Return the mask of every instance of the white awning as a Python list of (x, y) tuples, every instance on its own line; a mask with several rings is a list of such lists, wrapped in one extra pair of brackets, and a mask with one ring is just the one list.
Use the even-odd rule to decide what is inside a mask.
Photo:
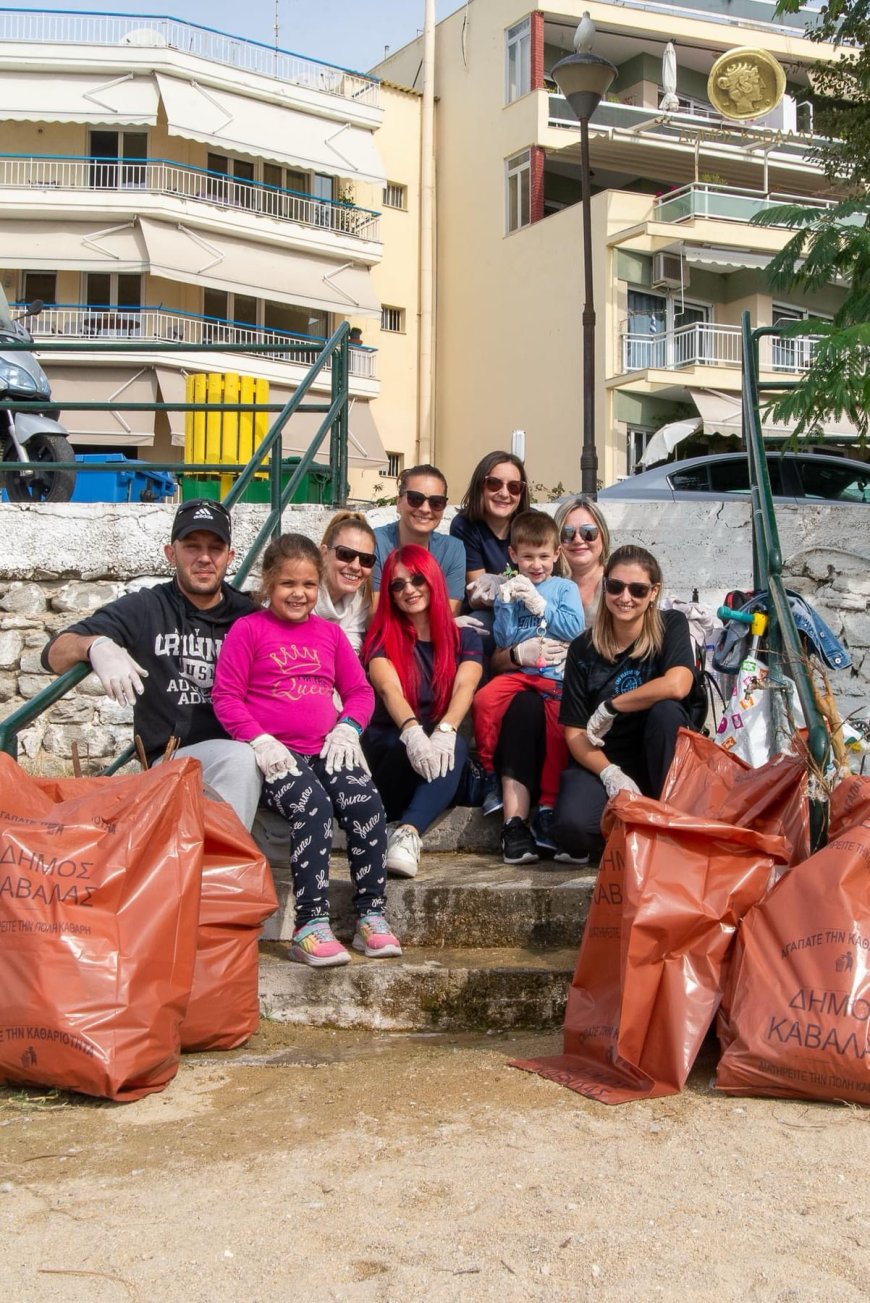
[(384, 185), (386, 175), (375, 146), (372, 132), (356, 125), (303, 113), (276, 103), (253, 99), (192, 81), (184, 81), (158, 73), (157, 79), (170, 133), (233, 152), (271, 160), (288, 165)]
[(51, 73), (4, 70), (0, 78), (0, 119), (17, 121), (38, 121), (121, 126), (156, 125), (158, 111), (158, 91), (152, 76), (136, 76), (133, 72), (118, 75), (80, 74), (54, 69)]
[(89, 271), (140, 272), (147, 270), (147, 257), (142, 234), (135, 221), (98, 224), (52, 220), (40, 221), (13, 221), (0, 222), (0, 265), (12, 268)]
[[(160, 396), (159, 401), (166, 403), (183, 403), (187, 402), (186, 391), (187, 373), (164, 366), (156, 366), (155, 369)], [(171, 442), (183, 446), (185, 439), (186, 412), (165, 412), (171, 434)]]
[[(387, 457), (368, 402), (354, 399), (349, 404), (348, 425), (348, 463), (351, 468), (370, 469), (387, 464)], [(282, 452), (285, 457), (300, 455), (307, 450), (323, 419), (323, 414), (308, 412), (296, 412), (286, 424), (282, 436)], [(329, 435), (327, 431), (315, 460), (319, 464), (329, 464)], [(282, 391), (276, 386), (271, 386), (270, 391), (270, 402), (287, 402), (291, 392)]]
[(60, 420), (67, 430), (74, 446), (85, 444), (129, 446), (144, 446), (154, 444), (154, 411), (125, 412), (109, 410), (87, 411), (64, 411), (64, 402), (109, 401), (148, 403), (158, 402), (156, 374), (152, 368), (85, 368), (54, 366), (45, 358), (45, 369), (51, 384), (52, 398), (61, 410)]
[(204, 232), (182, 224), (172, 225), (140, 217), (139, 222), (144, 238), (152, 274), (231, 292), (244, 288), (246, 293), (280, 302), (347, 315), (380, 315), (380, 309), (367, 268), (334, 259), (317, 258), (287, 251), (276, 246), (255, 245), (227, 236)]
[(772, 254), (733, 249), (712, 248), (686, 245), (681, 249), (686, 262), (717, 273), (727, 273), (744, 269), (762, 269), (767, 267), (772, 258)]
[[(742, 405), (740, 396), (709, 390), (689, 390), (690, 396), (701, 416), (705, 433), (742, 436)], [(824, 437), (834, 439), (858, 439), (857, 428), (847, 421), (825, 422)], [(790, 438), (794, 426), (763, 418), (761, 429), (763, 438)]]

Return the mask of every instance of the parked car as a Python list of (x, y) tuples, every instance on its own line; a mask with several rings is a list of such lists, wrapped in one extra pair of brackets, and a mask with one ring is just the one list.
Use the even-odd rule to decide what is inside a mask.
[[(727, 453), (697, 457), (664, 464), (628, 478), (600, 491), (599, 498), (609, 500), (725, 500), (749, 496), (748, 458), (745, 453)], [(870, 465), (854, 460), (817, 454), (767, 452), (767, 462), (774, 502), (786, 504), (817, 502), (870, 503)]]

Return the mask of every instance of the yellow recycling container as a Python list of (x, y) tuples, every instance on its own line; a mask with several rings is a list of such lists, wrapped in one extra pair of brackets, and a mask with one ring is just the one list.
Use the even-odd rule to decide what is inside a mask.
[[(243, 464), (249, 461), (255, 448), (265, 436), (269, 427), (269, 412), (187, 412), (185, 419), (185, 461), (190, 464)], [(186, 402), (199, 404), (242, 403), (267, 404), (269, 400), (269, 383), (266, 379), (229, 373), (199, 373), (188, 375), (186, 383)], [(220, 474), (220, 498), (224, 497), (231, 487), (236, 473)], [(205, 472), (204, 479), (213, 476), (214, 472)], [(262, 464), (268, 464), (268, 454)]]

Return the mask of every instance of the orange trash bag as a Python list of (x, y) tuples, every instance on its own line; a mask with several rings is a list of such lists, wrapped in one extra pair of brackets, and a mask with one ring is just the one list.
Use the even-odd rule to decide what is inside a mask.
[(764, 894), (787, 855), (784, 839), (690, 815), (645, 797), (620, 794), (609, 803), (601, 824), (607, 840), (568, 998), (562, 1055), (515, 1062), (513, 1066), (536, 1072), (589, 1097), (610, 1104), (677, 1093), (682, 1088), (720, 1001), (723, 962), (741, 915)]
[(661, 801), (683, 812), (749, 828), (761, 833), (784, 836), (789, 847), (788, 864), (801, 863), (810, 853), (809, 808), (807, 796), (808, 773), (804, 760), (798, 755), (780, 753), (760, 768), (753, 768), (705, 736), (682, 728), (678, 735), (674, 756), (660, 797)]
[(741, 924), (718, 1028), (724, 1053), (717, 1070), (716, 1088), (730, 1094), (842, 1100), (870, 1105), (870, 821), (847, 828), (807, 861), (792, 868)]
[(870, 778), (851, 774), (842, 778), (833, 789), (830, 800), (829, 841), (839, 836), (849, 828), (870, 821)]
[[(196, 936), (196, 958), (188, 1007), (181, 1029), (181, 1051), (234, 1048), (243, 1043), (259, 1025), (259, 940), (263, 922), (278, 907), (270, 866), (231, 807), (210, 790), (204, 804), (204, 839), (199, 920)], [(114, 778), (93, 777), (80, 779), (62, 778), (36, 778), (36, 785), (58, 802), (84, 791), (99, 791)]]
[(203, 803), (200, 765), (192, 759), (174, 761), (146, 773), (101, 780), (34, 781), (9, 757), (0, 753), (0, 987), (0, 1080), (45, 1085), (117, 1100), (133, 1100), (164, 1087), (174, 1076), (179, 1064), (181, 1023), (188, 1003), (194, 966), (203, 846)]
[(278, 907), (270, 866), (231, 807), (220, 800), (206, 799), (204, 818), (205, 839), (197, 951), (190, 1001), (180, 1033), (183, 1051), (236, 1048), (257, 1030), (259, 1022), (259, 958), (258, 943), (263, 923)]

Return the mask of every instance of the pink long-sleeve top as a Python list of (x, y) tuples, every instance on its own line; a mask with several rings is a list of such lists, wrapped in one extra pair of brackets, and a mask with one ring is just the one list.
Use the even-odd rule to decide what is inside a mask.
[[(325, 738), (341, 715), (347, 715), (365, 728), (374, 708), (374, 695), (358, 659), (341, 627), (313, 614), (300, 623), (286, 622), (264, 609), (235, 621), (225, 638), (216, 667), (212, 701), (218, 720), (233, 739), (247, 742), (263, 733), (270, 733), (295, 752), (305, 755), (319, 754)], [(335, 707), (334, 690), (342, 701), (341, 713)]]

